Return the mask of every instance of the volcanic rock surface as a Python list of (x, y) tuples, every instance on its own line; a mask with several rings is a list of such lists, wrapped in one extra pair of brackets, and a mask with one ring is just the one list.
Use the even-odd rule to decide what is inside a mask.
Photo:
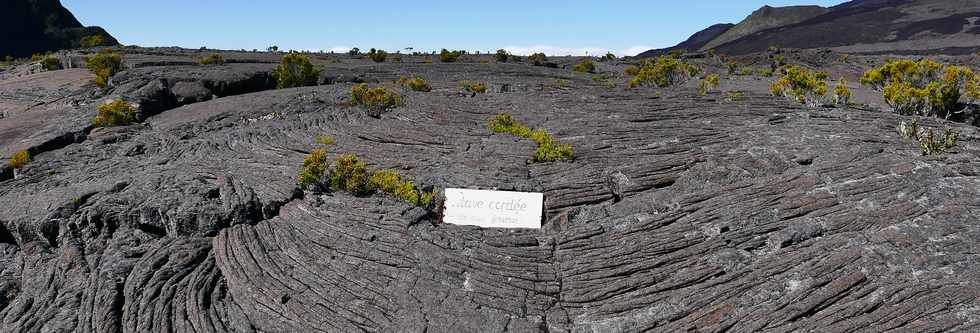
[[(618, 332), (891, 331), (926, 332), (980, 330), (980, 226), (980, 140), (976, 126), (926, 119), (922, 125), (960, 130), (960, 144), (949, 154), (923, 158), (915, 145), (900, 138), (894, 126), (905, 118), (879, 109), (869, 96), (856, 108), (809, 108), (765, 93), (768, 77), (726, 77), (718, 90), (699, 97), (694, 82), (672, 89), (626, 89), (622, 60), (597, 64), (618, 85), (612, 88), (566, 68), (577, 59), (553, 58), (562, 68), (535, 67), (525, 63), (483, 63), (469, 55), (460, 63), (425, 63), (425, 58), (406, 56), (404, 62), (377, 64), (344, 56), (313, 56), (323, 70), (320, 86), (274, 90), (269, 76), (276, 54), (226, 52), (227, 66), (196, 66), (194, 52), (163, 49), (126, 49), (126, 70), (113, 78), (114, 88), (100, 92), (80, 69), (41, 73), (0, 80), (2, 153), (30, 148), (35, 158), (15, 176), (0, 178), (0, 323), (2, 332)], [(315, 195), (297, 190), (295, 172), (319, 135), (335, 136), (329, 155), (354, 153), (374, 168), (394, 168), (420, 185), (544, 192), (546, 216), (541, 230), (505, 230), (441, 224), (438, 215), (385, 196)], [(535, 143), (486, 130), (486, 122), (499, 112), (510, 112), (519, 122), (546, 130), (575, 149), (574, 162), (528, 163)], [(375, 116), (348, 104), (352, 82), (374, 82), (400, 91), (406, 104)], [(140, 104), (141, 124), (93, 130), (89, 122), (100, 102), (120, 98)], [(846, 63), (824, 63), (834, 76), (852, 76), (877, 59), (854, 56)], [(391, 81), (413, 73), (426, 78), (435, 89), (426, 93), (402, 89)], [(478, 80), (491, 87), (489, 94), (461, 94), (460, 80)], [(744, 98), (731, 102), (722, 91), (743, 90)], [(855, 97), (873, 95), (854, 85)], [(74, 139), (45, 144), (67, 134)]]

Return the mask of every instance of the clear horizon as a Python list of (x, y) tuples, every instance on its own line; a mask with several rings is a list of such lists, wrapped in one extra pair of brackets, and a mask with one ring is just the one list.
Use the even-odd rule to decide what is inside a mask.
[[(516, 54), (543, 52), (550, 55), (598, 55), (610, 52), (620, 55), (631, 55), (651, 49), (673, 46), (698, 31), (716, 23), (736, 23), (764, 5), (776, 6), (807, 5), (833, 6), (846, 1), (813, 0), (809, 1), (698, 1), (666, 3), (632, 0), (614, 3), (590, 0), (571, 5), (553, 1), (526, 2), (502, 0), (493, 4), (441, 1), (426, 1), (418, 3), (391, 5), (386, 1), (330, 3), (306, 0), (281, 3), (224, 0), (204, 1), (175, 0), (161, 4), (115, 0), (63, 0), (63, 4), (85, 25), (101, 26), (125, 45), (197, 48), (263, 50), (275, 44), (281, 50), (335, 51), (341, 53), (355, 46), (363, 50), (374, 48), (396, 51), (412, 48), (418, 51), (431, 51), (443, 48), (485, 52), (502, 48)], [(129, 13), (149, 13), (153, 15), (133, 15)]]

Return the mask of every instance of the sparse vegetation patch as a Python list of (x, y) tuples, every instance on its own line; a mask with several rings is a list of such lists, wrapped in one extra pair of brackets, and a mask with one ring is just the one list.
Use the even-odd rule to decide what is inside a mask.
[(932, 155), (940, 155), (955, 147), (958, 141), (959, 133), (948, 127), (944, 129), (940, 135), (935, 134), (934, 130), (919, 126), (917, 120), (913, 119), (908, 121), (901, 121), (898, 127), (899, 134), (903, 139), (912, 140), (919, 144), (921, 155), (925, 156)]
[(530, 127), (516, 122), (510, 114), (506, 113), (500, 113), (492, 119), (487, 125), (489, 130), (495, 133), (508, 133), (516, 136), (530, 139), (536, 142), (538, 145), (533, 158), (533, 162), (571, 161), (574, 159), (573, 148), (567, 144), (562, 144), (552, 137), (548, 132), (543, 129), (532, 130)]
[(48, 56), (43, 59), (40, 63), (43, 69), (47, 71), (51, 71), (58, 70), (62, 68), (62, 64), (60, 60), (56, 57), (52, 56)]
[(961, 97), (965, 96), (975, 101), (980, 99), (980, 91), (976, 90), (980, 82), (980, 75), (975, 74), (971, 69), (966, 67), (946, 65), (928, 59), (916, 60), (903, 60), (891, 61), (878, 68), (872, 69), (863, 73), (861, 80), (862, 84), (868, 85), (881, 92), (885, 100), (893, 109), (897, 113), (907, 115), (934, 116), (948, 116), (956, 112), (956, 107)]
[(92, 80), (97, 86), (105, 88), (109, 85), (109, 79), (122, 69), (122, 56), (104, 49), (103, 51), (97, 54), (88, 58), (86, 62), (86, 66), (96, 77)]
[(88, 35), (90, 36), (85, 36), (80, 39), (80, 46), (84, 48), (88, 48), (100, 46), (104, 45), (105, 42), (103, 37), (100, 35)]
[(366, 196), (379, 192), (390, 195), (402, 201), (428, 209), (436, 195), (436, 190), (428, 191), (421, 190), (411, 181), (406, 179), (396, 171), (388, 169), (371, 172), (364, 163), (356, 155), (350, 154), (340, 155), (331, 166), (324, 149), (316, 149), (305, 157), (297, 176), (297, 182), (302, 189), (316, 192), (323, 191), (344, 191), (357, 196)]
[(459, 50), (450, 51), (446, 49), (442, 49), (439, 55), (441, 62), (457, 62), (458, 58), (466, 52)]
[(431, 91), (431, 87), (426, 80), (418, 76), (414, 76), (414, 77), (410, 79), (404, 76), (401, 76), (398, 83), (403, 86), (408, 87), (414, 91), (423, 92), (427, 92)]
[(572, 66), (573, 71), (577, 72), (586, 73), (595, 73), (595, 65), (593, 61), (589, 59), (583, 59), (582, 61)]
[(223, 56), (219, 54), (215, 53), (213, 53), (208, 56), (200, 60), (199, 63), (203, 65), (221, 65), (225, 64), (225, 60)]
[(819, 104), (819, 97), (826, 95), (828, 88), (825, 74), (819, 74), (802, 67), (789, 65), (790, 66), (784, 66), (779, 69), (781, 77), (770, 86), (770, 90), (773, 95), (786, 97), (803, 104), (814, 105)]
[(700, 95), (706, 95), (710, 91), (718, 86), (720, 82), (720, 76), (716, 74), (708, 74), (700, 81), (698, 91)]
[(659, 87), (665, 87), (682, 83), (700, 73), (700, 68), (692, 64), (677, 59), (669, 55), (665, 55), (652, 60), (646, 60), (636, 75), (630, 82), (630, 88), (653, 85)]

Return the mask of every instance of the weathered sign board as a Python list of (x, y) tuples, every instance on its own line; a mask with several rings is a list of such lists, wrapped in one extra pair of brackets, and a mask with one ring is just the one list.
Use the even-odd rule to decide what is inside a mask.
[(449, 188), (445, 190), (446, 199), (444, 209), (443, 222), (458, 225), (470, 225), (488, 228), (540, 228), (543, 209), (543, 193), (536, 193), (458, 189)]

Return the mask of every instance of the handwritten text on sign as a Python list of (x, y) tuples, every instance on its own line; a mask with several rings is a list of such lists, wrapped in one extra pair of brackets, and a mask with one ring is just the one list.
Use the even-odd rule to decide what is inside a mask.
[(450, 188), (445, 190), (446, 198), (443, 222), (460, 225), (471, 225), (489, 228), (540, 228), (543, 202), (543, 194), (535, 193), (457, 189)]

